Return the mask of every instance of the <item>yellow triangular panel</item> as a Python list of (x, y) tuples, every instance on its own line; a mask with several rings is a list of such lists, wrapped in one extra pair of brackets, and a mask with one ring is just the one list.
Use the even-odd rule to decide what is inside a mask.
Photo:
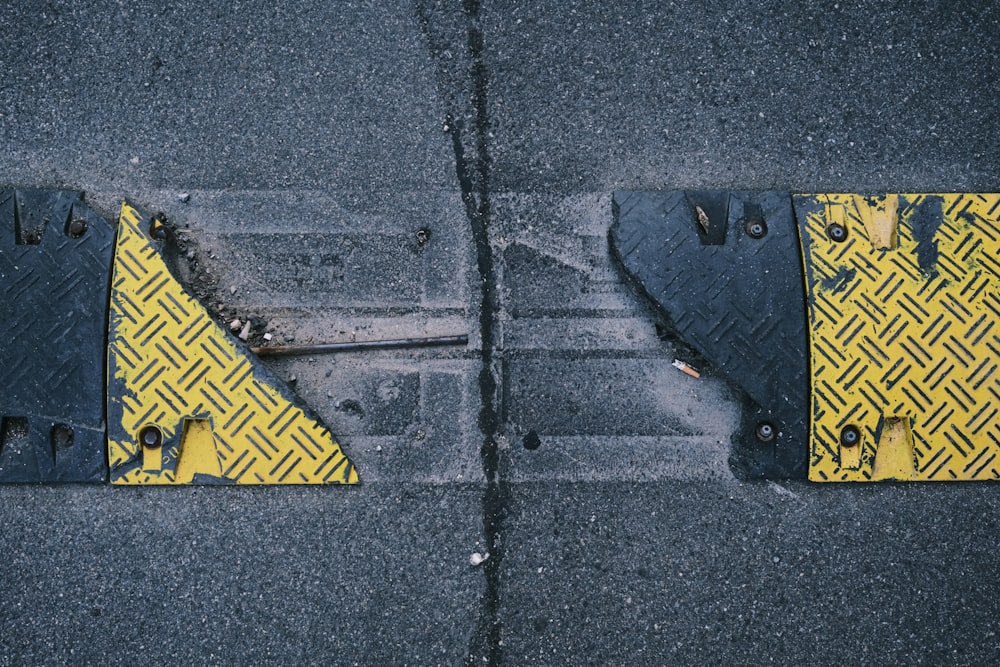
[(111, 481), (116, 484), (290, 484), (357, 483), (358, 474), (330, 433), (264, 365), (212, 319), (200, 303), (186, 292), (170, 272), (149, 232), (152, 223), (129, 205), (123, 204), (115, 250), (110, 305), (108, 368), (108, 453)]

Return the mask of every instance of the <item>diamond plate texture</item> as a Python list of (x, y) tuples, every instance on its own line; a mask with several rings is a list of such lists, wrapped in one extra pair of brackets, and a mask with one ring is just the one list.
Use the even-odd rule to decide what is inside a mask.
[(108, 289), (114, 233), (112, 226), (86, 206), (80, 193), (74, 191), (21, 189), (0, 191), (0, 384), (4, 389), (0, 394), (0, 482), (106, 482), (104, 403), (104, 363)]
[[(1000, 478), (1000, 372), (1000, 194), (910, 194), (870, 197), (848, 194), (798, 195), (794, 199), (800, 229), (806, 276), (811, 357), (811, 413), (809, 478), (816, 481), (917, 480), (979, 480)], [(896, 249), (877, 250), (869, 238), (874, 211), (897, 209)], [(887, 468), (878, 464), (888, 424), (903, 424), (908, 434), (904, 448), (891, 454), (899, 463)], [(860, 433), (860, 444), (845, 445), (841, 433), (850, 426)], [(834, 223), (845, 229), (846, 239), (834, 242), (830, 229)]]
[[(630, 282), (653, 304), (663, 323), (703, 356), (743, 392), (743, 415), (740, 431), (734, 435), (731, 465), (741, 477), (797, 478), (806, 476), (808, 368), (800, 253), (790, 194), (780, 192), (656, 191), (614, 193), (610, 247)], [(765, 225), (762, 238), (754, 238), (748, 230), (755, 219)], [(774, 437), (761, 439), (757, 435), (760, 425), (771, 425)]]
[[(108, 454), (113, 484), (296, 484), (357, 483), (358, 473), (326, 428), (272, 373), (211, 318), (205, 309), (175, 281), (149, 232), (154, 222), (126, 204), (122, 207), (112, 281), (109, 335), (108, 382)], [(153, 447), (140, 443), (140, 433), (157, 433)]]

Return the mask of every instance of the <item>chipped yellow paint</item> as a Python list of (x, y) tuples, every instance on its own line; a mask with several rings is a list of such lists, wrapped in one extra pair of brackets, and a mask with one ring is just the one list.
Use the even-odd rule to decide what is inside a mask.
[(873, 468), (872, 480), (876, 481), (891, 480), (909, 480), (914, 477), (916, 465), (912, 435), (908, 420), (899, 418), (894, 418), (886, 420), (876, 446)]
[(213, 477), (222, 477), (222, 461), (216, 446), (210, 420), (206, 419), (185, 419), (183, 423), (176, 470), (176, 479), (179, 483), (188, 484), (193, 482), (195, 475), (207, 475)]
[[(847, 194), (794, 196), (804, 260), (809, 323), (811, 410), (809, 479), (816, 481), (923, 480), (1000, 480), (1000, 194), (911, 194), (870, 197)], [(862, 442), (847, 448), (841, 442), (841, 433), (848, 424), (859, 428)], [(836, 243), (829, 229), (833, 223), (843, 226), (847, 238)]]
[[(114, 257), (109, 328), (108, 425), (108, 455), (112, 484), (179, 484), (196, 483), (251, 484), (286, 484), (357, 483), (358, 473), (325, 427), (301, 408), (259, 361), (237, 343), (173, 277), (148, 232), (151, 223), (126, 203), (122, 208)], [(159, 429), (163, 440), (158, 447), (139, 446), (139, 432), (149, 424)]]
[(896, 249), (898, 245), (898, 235), (897, 231), (898, 217), (898, 203), (899, 199), (897, 195), (888, 195), (881, 197), (871, 198), (854, 195), (854, 205), (861, 215), (862, 220), (874, 249), (879, 250), (885, 250)]

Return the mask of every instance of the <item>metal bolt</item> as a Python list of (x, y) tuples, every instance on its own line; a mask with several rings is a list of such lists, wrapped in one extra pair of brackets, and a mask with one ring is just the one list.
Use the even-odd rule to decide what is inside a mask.
[(860, 442), (861, 436), (860, 430), (855, 425), (847, 425), (842, 430), (840, 436), (841, 445), (845, 447), (852, 447), (856, 445)]
[(73, 429), (68, 425), (59, 423), (53, 426), (51, 433), (52, 444), (57, 449), (67, 449), (73, 445), (74, 435)]
[(73, 218), (70, 222), (67, 228), (67, 232), (70, 237), (75, 239), (80, 237), (87, 231), (88, 227), (86, 220), (81, 218)]
[(838, 243), (845, 241), (847, 237), (847, 231), (845, 227), (838, 223), (832, 223), (827, 228), (827, 233), (830, 239)]
[(748, 235), (755, 239), (763, 238), (767, 233), (767, 227), (763, 220), (759, 219), (752, 219), (747, 221), (745, 228)]
[(757, 425), (755, 433), (757, 439), (763, 442), (768, 442), (774, 439), (775, 435), (775, 431), (772, 424), (766, 422), (762, 422)]
[(151, 448), (159, 447), (162, 441), (162, 432), (155, 426), (150, 425), (145, 427), (140, 431), (139, 440), (143, 446)]

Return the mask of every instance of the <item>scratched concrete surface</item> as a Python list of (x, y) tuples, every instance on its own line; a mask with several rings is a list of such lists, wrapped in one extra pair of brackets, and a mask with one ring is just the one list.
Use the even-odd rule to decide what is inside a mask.
[[(689, 187), (789, 188), (795, 190), (996, 190), (1000, 185), (998, 16), (971, 2), (790, 5), (778, 2), (560, 3), (545, 7), (495, 0), (229, 5), (181, 1), (173, 4), (28, 2), (0, 7), (1, 185), (73, 187), (110, 218), (121, 199), (164, 213), (184, 232), (179, 270), (220, 317), (254, 317), (283, 341), (470, 333), (468, 347), (308, 357), (270, 363), (329, 424), (360, 469), (359, 488), (159, 489), (0, 487), (0, 664), (130, 663), (283, 664), (992, 664), (1000, 660), (997, 531), (1000, 494), (990, 485), (841, 487), (738, 482), (725, 464), (730, 436), (740, 420), (735, 396), (712, 367), (697, 381), (669, 366), (680, 347), (658, 335), (648, 310), (622, 283), (607, 253), (611, 190)], [(468, 564), (472, 552), (491, 553), (479, 568)]]

